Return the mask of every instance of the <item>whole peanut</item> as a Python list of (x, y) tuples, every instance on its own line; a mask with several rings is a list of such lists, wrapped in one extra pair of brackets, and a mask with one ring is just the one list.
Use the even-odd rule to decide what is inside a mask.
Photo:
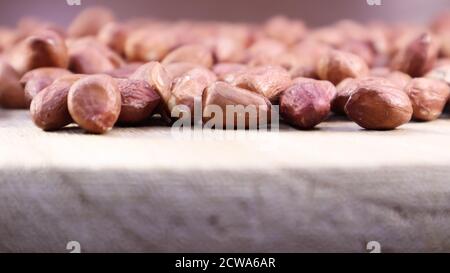
[(330, 101), (334, 100), (337, 95), (337, 91), (336, 88), (331, 82), (322, 80), (317, 80), (309, 78), (297, 77), (299, 78), (294, 78), (291, 83), (291, 85), (297, 84), (310, 83), (320, 86), (324, 93)]
[(162, 62), (163, 65), (171, 64), (172, 63), (185, 62), (192, 63), (209, 68), (212, 67), (214, 61), (212, 51), (208, 48), (204, 46), (200, 45), (187, 45), (178, 48), (171, 52), (166, 56)]
[(119, 78), (125, 79), (130, 77), (145, 63), (135, 62), (131, 62), (133, 63), (128, 63), (118, 68), (113, 69), (105, 72), (103, 73), (109, 75), (114, 78)]
[(122, 102), (120, 115), (118, 121), (124, 124), (132, 124), (139, 123), (149, 118), (160, 102), (161, 98), (158, 94), (147, 82), (140, 80), (118, 79), (117, 82), (118, 88), (121, 94)]
[(166, 69), (172, 81), (181, 76), (187, 72), (195, 68), (202, 67), (194, 63), (184, 62), (177, 62), (175, 63), (171, 63), (163, 66), (166, 68)]
[(59, 78), (35, 95), (31, 103), (30, 110), (32, 119), (36, 126), (44, 130), (49, 131), (60, 129), (69, 124), (72, 123), (72, 118), (70, 115), (68, 108), (68, 96), (69, 90), (74, 83), (83, 77), (82, 75), (67, 75)]
[(283, 68), (278, 66), (273, 66), (269, 65), (267, 66), (261, 66), (249, 68), (245, 70), (236, 72), (235, 77), (225, 77), (225, 81), (229, 83), (238, 87), (253, 91), (263, 95), (267, 98), (272, 102), (277, 102), (281, 93), (288, 87), (291, 82), (291, 78), (289, 73)]
[(423, 75), (432, 68), (437, 57), (439, 46), (437, 42), (434, 37), (427, 33), (421, 35), (417, 38), (408, 44), (395, 55), (391, 63), (391, 68), (394, 70), (398, 70), (406, 73), (413, 77), (419, 77)]
[(168, 105), (169, 100), (171, 96), (172, 79), (168, 71), (158, 62), (149, 62), (139, 67), (129, 78), (133, 80), (142, 80), (148, 83), (158, 93), (161, 98), (161, 114), (165, 115), (166, 118), (170, 116), (170, 111)]
[(353, 93), (361, 86), (366, 85), (371, 85), (369, 86), (375, 85), (396, 87), (403, 91), (404, 88), (397, 85), (396, 82), (390, 80), (386, 78), (375, 76), (367, 76), (369, 77), (364, 77), (356, 79), (348, 78), (343, 81), (336, 87), (337, 91), (337, 95), (332, 102), (332, 111), (339, 115), (345, 115), (345, 106)]
[(360, 84), (356, 90), (351, 95), (345, 106), (345, 111), (348, 117), (362, 127), (366, 129), (377, 130), (391, 130), (410, 121), (412, 117), (413, 111), (412, 105), (410, 100), (405, 92), (392, 85), (387, 85), (376, 83), (372, 83)]
[(28, 72), (21, 78), (20, 82), (24, 87), (25, 97), (30, 104), (32, 99), (42, 90), (50, 85), (57, 79), (63, 76), (72, 74), (71, 72), (65, 69), (59, 68), (38, 68)]
[(102, 27), (109, 23), (114, 21), (114, 16), (111, 11), (101, 7), (94, 7), (85, 10), (78, 15), (73, 21), (69, 27), (68, 32), (69, 36), (77, 38), (88, 36), (94, 36), (98, 34)]
[(187, 72), (175, 80), (172, 87), (171, 96), (168, 102), (169, 109), (172, 111), (178, 105), (184, 105), (190, 108), (191, 117), (194, 113), (195, 99), (197, 98), (201, 98), (204, 90), (206, 88), (217, 80), (217, 78), (214, 73), (207, 69), (202, 67), (200, 68), (195, 68)]
[(358, 84), (357, 80), (353, 78), (347, 78), (339, 83), (336, 87), (337, 93), (336, 97), (334, 99), (331, 104), (331, 110), (336, 114), (341, 115), (345, 115), (345, 106), (349, 99), (352, 94), (357, 90)]
[(395, 85), (401, 89), (403, 90), (409, 83), (412, 79), (409, 75), (400, 71), (391, 71), (390, 69), (386, 68), (378, 68), (376, 69), (372, 69), (370, 72), (370, 76), (378, 77), (383, 78), (390, 81)]
[(97, 36), (98, 40), (107, 46), (118, 54), (122, 56), (125, 54), (125, 44), (127, 39), (128, 31), (125, 25), (120, 24), (111, 22), (103, 26), (99, 32)]
[[(286, 17), (282, 16), (275, 16), (270, 19), (265, 23), (264, 28), (264, 33), (269, 37), (280, 41), (288, 45), (292, 45), (301, 40), (305, 36), (306, 32), (306, 27), (304, 23), (298, 20), (292, 20)], [(290, 31), (285, 31), (288, 29)]]
[(410, 82), (406, 88), (406, 92), (411, 100), (413, 108), (413, 118), (417, 120), (428, 121), (436, 119), (440, 116), (449, 98), (450, 94), (450, 87), (446, 83), (439, 80), (424, 78), (415, 78)]
[(331, 50), (322, 57), (319, 61), (317, 68), (317, 73), (320, 79), (329, 81), (336, 85), (346, 78), (356, 78), (365, 76), (369, 74), (369, 69), (365, 61), (360, 57), (351, 53), (335, 50)]
[(327, 118), (330, 112), (331, 102), (331, 98), (329, 90), (323, 83), (312, 80), (300, 80), (302, 81), (297, 81), (286, 90), (283, 93), (280, 99), (280, 113), (283, 119), (291, 125), (301, 129), (311, 129)]
[(223, 81), (230, 73), (234, 73), (238, 74), (247, 69), (248, 67), (245, 65), (238, 63), (217, 63), (212, 69), (213, 72), (217, 75), (218, 79)]
[(67, 68), (69, 61), (68, 51), (64, 39), (58, 34), (54, 32), (46, 30), (30, 36), (13, 47), (7, 56), (7, 59), (15, 70), (21, 75), (31, 70), (42, 67), (52, 67)]
[(18, 109), (24, 109), (28, 107), (29, 103), (26, 99), (24, 90), (20, 82), (20, 77), (18, 73), (5, 61), (0, 59), (0, 106), (5, 108)]
[(116, 53), (93, 38), (88, 37), (81, 39), (75, 40), (68, 43), (70, 60), (69, 69), (73, 72), (83, 74), (94, 74), (101, 73), (116, 69), (124, 65), (125, 63), (123, 59)]
[(121, 109), (121, 95), (116, 82), (112, 77), (105, 75), (93, 75), (91, 76), (87, 76), (73, 84), (69, 91), (68, 98), (68, 106), (70, 114), (74, 121), (82, 128), (91, 133), (100, 134), (105, 133), (111, 129), (117, 121), (119, 117)]
[[(236, 87), (224, 82), (218, 81), (206, 87), (203, 93), (203, 121), (205, 122), (205, 126), (208, 127), (209, 121), (214, 121), (216, 129), (231, 128), (249, 128), (254, 129), (270, 123), (271, 104), (265, 97), (257, 93), (244, 89)], [(216, 116), (216, 110), (223, 115)], [(245, 111), (245, 113), (240, 111), (240, 110)]]
[(179, 41), (169, 29), (162, 27), (155, 27), (153, 28), (136, 30), (129, 33), (128, 37), (125, 43), (125, 55), (129, 61), (140, 61), (142, 62), (159, 61), (163, 60), (165, 56), (179, 45)]

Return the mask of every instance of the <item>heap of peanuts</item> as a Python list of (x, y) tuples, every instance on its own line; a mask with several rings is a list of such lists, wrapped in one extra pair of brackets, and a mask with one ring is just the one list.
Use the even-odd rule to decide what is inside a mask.
[[(363, 24), (346, 20), (322, 28), (308, 29), (303, 22), (279, 16), (260, 24), (182, 21), (171, 22), (147, 19), (136, 19), (118, 23), (109, 9), (91, 8), (80, 13), (66, 30), (51, 23), (29, 18), (21, 20), (16, 29), (0, 28), (0, 106), (4, 108), (29, 108), (34, 123), (44, 130), (57, 130), (74, 122), (89, 133), (105, 133), (117, 124), (131, 125), (144, 122), (156, 114), (169, 123), (174, 121), (171, 112), (178, 104), (193, 109), (195, 98), (200, 98), (205, 113), (213, 104), (226, 111), (226, 105), (257, 106), (259, 115), (271, 112), (275, 105), (279, 105), (281, 119), (298, 129), (310, 129), (328, 118), (331, 112), (337, 115), (345, 115), (363, 128), (377, 130), (391, 130), (412, 120), (433, 121), (441, 115), (450, 95), (450, 13), (438, 17), (427, 27), (404, 24), (386, 24), (378, 22)], [(211, 118), (203, 113), (203, 122)]]

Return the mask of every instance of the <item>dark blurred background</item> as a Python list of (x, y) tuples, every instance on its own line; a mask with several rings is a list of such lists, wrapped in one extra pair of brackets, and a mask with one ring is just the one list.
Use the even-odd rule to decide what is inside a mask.
[(107, 6), (114, 10), (120, 19), (125, 19), (131, 17), (155, 17), (171, 19), (182, 18), (212, 19), (219, 20), (246, 21), (261, 21), (275, 14), (281, 14), (304, 19), (308, 24), (313, 26), (325, 24), (341, 19), (348, 18), (364, 21), (379, 19), (390, 21), (408, 21), (422, 23), (429, 21), (433, 15), (445, 9), (450, 9), (450, 0), (381, 0), (382, 6), (369, 6), (366, 0), (223, 0), (82, 0), (82, 6), (69, 6), (65, 0), (0, 0), (0, 24), (13, 25), (21, 16), (32, 16), (41, 17), (65, 25), (84, 7), (95, 5), (102, 5)]

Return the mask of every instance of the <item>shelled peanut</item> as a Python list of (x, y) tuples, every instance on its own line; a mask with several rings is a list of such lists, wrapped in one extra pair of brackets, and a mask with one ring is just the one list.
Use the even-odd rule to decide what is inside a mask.
[[(9, 108), (31, 108), (32, 119), (37, 126), (45, 130), (56, 130), (74, 122), (89, 133), (105, 133), (118, 124), (132, 125), (144, 122), (157, 113), (169, 124), (177, 118), (172, 112), (180, 105), (194, 113), (196, 100), (200, 102), (202, 119), (206, 125), (214, 119), (211, 115), (212, 109), (221, 109), (226, 115), (228, 106), (255, 106), (265, 117), (265, 123), (270, 124), (270, 114), (276, 106), (280, 107), (281, 118), (287, 123), (299, 129), (312, 129), (333, 114), (344, 115), (364, 128), (378, 130), (394, 129), (414, 119), (424, 121), (434, 120), (441, 115), (450, 95), (450, 14), (440, 16), (429, 27), (376, 23), (361, 24), (350, 20), (343, 20), (321, 28), (309, 28), (300, 20), (276, 16), (262, 24), (135, 19), (122, 22), (116, 20), (112, 11), (98, 7), (84, 10), (66, 30), (48, 22), (27, 19), (21, 20), (16, 28), (0, 28), (0, 107)], [(236, 120), (237, 115), (230, 121), (223, 119), (224, 128), (240, 128), (229, 123)], [(244, 128), (249, 128), (251, 122), (246, 115)]]

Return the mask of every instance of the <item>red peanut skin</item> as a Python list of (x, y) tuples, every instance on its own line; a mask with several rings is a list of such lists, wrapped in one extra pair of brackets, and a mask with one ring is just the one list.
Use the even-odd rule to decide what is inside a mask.
[(69, 113), (67, 99), (70, 88), (73, 84), (75, 82), (83, 77), (82, 75), (69, 75), (60, 78), (44, 89), (37, 94), (32, 101), (30, 108), (30, 112), (32, 119), (36, 126), (46, 131), (51, 131), (60, 129), (69, 124), (73, 121)]
[(76, 82), (70, 89), (68, 97), (68, 104), (70, 115), (77, 124), (88, 132), (96, 134), (103, 134), (110, 130), (116, 123), (120, 114), (121, 108), (121, 96), (116, 81), (108, 75), (94, 75), (92, 76), (88, 76)]
[(413, 111), (412, 105), (406, 93), (396, 87), (388, 85), (372, 84), (366, 84), (358, 87), (356, 91), (352, 94), (345, 107), (345, 111), (348, 117), (362, 127), (371, 130), (392, 130), (410, 121), (412, 117)]
[(122, 124), (134, 124), (142, 122), (149, 118), (161, 101), (161, 98), (155, 90), (145, 81), (122, 79), (116, 81), (121, 94), (122, 102), (122, 106), (119, 121)]
[(441, 115), (446, 104), (449, 98), (450, 92), (450, 88), (445, 82), (433, 79), (423, 78), (414, 78), (406, 88), (406, 92), (411, 100), (413, 107), (413, 119), (421, 121), (429, 121), (437, 119)]
[(323, 85), (317, 82), (308, 82), (306, 81), (301, 83), (296, 83), (284, 91), (280, 99), (280, 113), (284, 120), (291, 125), (300, 129), (311, 129), (326, 119), (330, 113), (331, 99)]

